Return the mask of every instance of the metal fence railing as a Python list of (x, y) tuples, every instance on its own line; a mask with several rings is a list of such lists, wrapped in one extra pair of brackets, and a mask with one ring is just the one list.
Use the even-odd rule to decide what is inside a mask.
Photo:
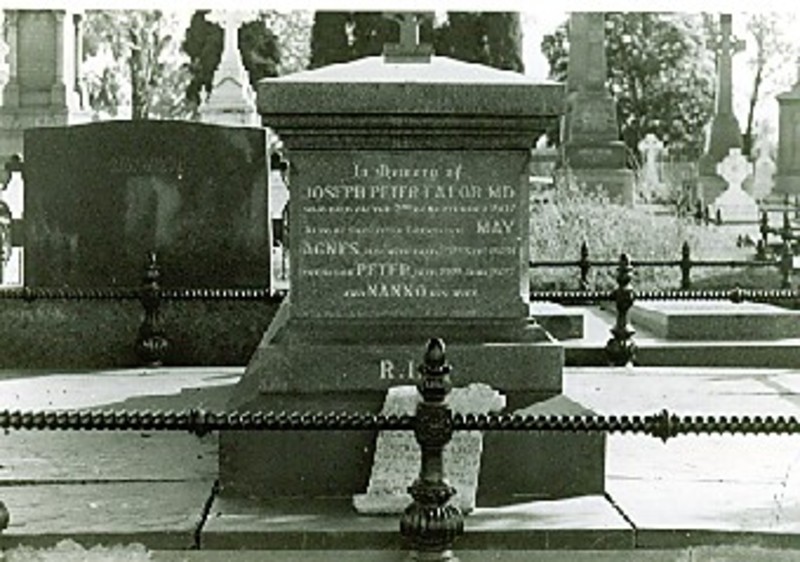
[[(793, 282), (794, 260), (792, 240), (785, 240), (781, 246), (779, 256), (775, 258), (768, 258), (760, 241), (757, 248), (756, 259), (752, 260), (705, 260), (693, 259), (688, 241), (682, 244), (680, 258), (669, 260), (630, 260), (631, 265), (636, 268), (647, 267), (656, 267), (679, 268), (681, 272), (680, 288), (686, 290), (692, 288), (691, 269), (702, 267), (719, 268), (731, 268), (776, 269), (780, 276), (780, 288), (791, 288)], [(589, 278), (592, 268), (602, 268), (617, 267), (620, 262), (607, 260), (591, 260), (587, 243), (583, 242), (580, 247), (578, 260), (531, 260), (528, 265), (533, 269), (560, 268), (577, 268), (579, 272), (578, 285), (579, 290), (588, 290), (590, 283)]]
[[(635, 300), (725, 300), (735, 302), (749, 301), (778, 303), (800, 301), (800, 289), (792, 289), (791, 260), (782, 257), (781, 268), (784, 289), (767, 289), (690, 290), (689, 268), (712, 265), (727, 266), (739, 265), (739, 262), (726, 261), (714, 262), (691, 260), (685, 245), (682, 260), (652, 261), (632, 261), (627, 254), (622, 254), (618, 261), (590, 261), (584, 244), (581, 251), (581, 259), (575, 262), (533, 262), (531, 266), (554, 267), (579, 267), (581, 274), (580, 283), (581, 289), (572, 291), (530, 291), (530, 301), (547, 301), (565, 304), (592, 304), (609, 300), (616, 304), (616, 319), (605, 349), (607, 362), (613, 365), (623, 365), (633, 362), (636, 348), (633, 338), (635, 332), (628, 320), (628, 313)], [(150, 253), (142, 285), (134, 288), (102, 288), (98, 289), (25, 287), (0, 290), (0, 300), (20, 300), (28, 302), (39, 300), (139, 300), (143, 310), (143, 317), (134, 343), (138, 356), (145, 366), (161, 366), (171, 345), (169, 337), (161, 322), (161, 304), (168, 300), (217, 300), (262, 301), (275, 298), (268, 289), (182, 288), (165, 288), (161, 286), (161, 272), (155, 253)], [(682, 290), (635, 291), (632, 286), (634, 266), (680, 266), (683, 273)], [(588, 272), (593, 267), (607, 267), (616, 266), (616, 289), (600, 291), (588, 289)], [(741, 262), (751, 265), (758, 262)], [(775, 262), (767, 262), (772, 268)]]
[[(419, 559), (448, 559), (457, 538), (464, 533), (464, 516), (458, 507), (449, 503), (456, 490), (447, 482), (442, 453), (456, 431), (515, 431), (593, 433), (637, 433), (653, 436), (664, 441), (682, 434), (800, 434), (800, 420), (793, 416), (680, 416), (665, 409), (652, 415), (584, 415), (454, 414), (445, 400), (452, 387), (450, 365), (446, 362), (444, 341), (431, 338), (419, 369), (421, 377), (417, 387), (422, 397), (413, 416), (346, 412), (216, 412), (196, 409), (181, 411), (95, 410), (43, 411), (0, 411), (0, 430), (187, 431), (200, 435), (215, 431), (357, 431), (412, 430), (421, 452), (419, 475), (408, 490), (413, 499), (400, 518), (399, 529), (409, 548), (417, 553)], [(202, 527), (195, 532), (195, 548), (199, 548)], [(217, 481), (213, 490), (220, 490)]]

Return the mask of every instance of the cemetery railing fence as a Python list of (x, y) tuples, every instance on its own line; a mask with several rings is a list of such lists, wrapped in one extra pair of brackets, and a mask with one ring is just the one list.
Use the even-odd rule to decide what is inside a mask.
[[(697, 260), (692, 258), (689, 243), (685, 241), (681, 247), (681, 258), (670, 260), (631, 260), (631, 266), (636, 267), (651, 267), (680, 268), (681, 274), (680, 290), (688, 290), (692, 288), (691, 272), (693, 268), (705, 267), (716, 268), (772, 268), (777, 269), (780, 275), (780, 288), (788, 289), (792, 287), (793, 279), (794, 259), (793, 240), (800, 240), (800, 234), (796, 234), (797, 238), (784, 240), (780, 248), (780, 252), (777, 258), (768, 258), (761, 242), (757, 246), (756, 260)], [(579, 269), (578, 290), (586, 290), (590, 288), (590, 273), (593, 268), (602, 268), (617, 267), (620, 262), (609, 260), (591, 260), (587, 243), (583, 242), (580, 247), (578, 260), (529, 260), (529, 267), (533, 269), (562, 268), (575, 268)]]
[[(680, 416), (665, 409), (651, 415), (582, 415), (454, 414), (446, 400), (452, 386), (450, 365), (446, 362), (444, 341), (434, 338), (428, 342), (423, 363), (418, 367), (421, 377), (417, 386), (422, 398), (413, 416), (347, 412), (215, 412), (196, 409), (179, 411), (123, 410), (72, 410), (18, 411), (0, 410), (0, 430), (187, 431), (200, 436), (213, 431), (361, 431), (412, 430), (421, 452), (419, 475), (407, 490), (413, 499), (400, 518), (399, 529), (409, 548), (426, 560), (451, 560), (455, 541), (464, 531), (464, 516), (458, 507), (448, 503), (457, 491), (447, 482), (442, 453), (456, 431), (520, 431), (588, 433), (635, 433), (653, 436), (663, 441), (686, 434), (800, 434), (800, 420), (793, 416)], [(201, 548), (202, 526), (210, 505), (206, 505), (190, 548)], [(0, 534), (13, 518), (0, 500), (0, 510), (5, 514), (0, 523)], [(213, 485), (210, 503), (221, 488), (217, 480)]]
[[(617, 316), (604, 352), (609, 365), (625, 365), (635, 362), (636, 345), (633, 340), (635, 332), (628, 320), (628, 313), (635, 300), (714, 300), (738, 302), (800, 302), (800, 289), (791, 289), (791, 256), (782, 258), (783, 289), (753, 289), (689, 290), (689, 268), (704, 265), (724, 265), (729, 267), (739, 262), (719, 262), (691, 261), (688, 255), (688, 245), (684, 244), (684, 253), (680, 261), (633, 261), (624, 252), (616, 262), (593, 262), (588, 260), (588, 251), (584, 243), (581, 250), (582, 258), (577, 262), (537, 262), (544, 267), (581, 267), (581, 289), (558, 291), (530, 291), (530, 301), (546, 301), (564, 304), (591, 304), (610, 301), (615, 303)], [(161, 271), (155, 253), (150, 253), (141, 286), (132, 288), (104, 288), (94, 289), (25, 287), (0, 290), (0, 300), (20, 300), (31, 302), (39, 299), (86, 300), (139, 300), (143, 309), (143, 318), (136, 337), (135, 350), (143, 365), (154, 367), (162, 365), (171, 344), (161, 321), (161, 304), (167, 300), (242, 300), (261, 301), (274, 298), (267, 288), (165, 288), (161, 286)], [(634, 266), (670, 266), (681, 265), (684, 281), (680, 290), (634, 290), (632, 286)], [(612, 290), (590, 290), (586, 288), (589, 268), (616, 265), (616, 288)], [(750, 265), (758, 262), (741, 262)]]

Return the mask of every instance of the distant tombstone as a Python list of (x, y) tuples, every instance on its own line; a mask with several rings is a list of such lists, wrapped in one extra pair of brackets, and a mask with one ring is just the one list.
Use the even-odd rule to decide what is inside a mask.
[(757, 200), (761, 200), (771, 194), (774, 187), (774, 177), (777, 167), (768, 150), (764, 149), (759, 151), (754, 168), (753, 191), (753, 197)]
[(223, 50), (220, 63), (214, 73), (212, 90), (208, 97), (200, 106), (199, 113), (203, 122), (231, 126), (260, 126), (260, 121), (255, 104), (255, 94), (249, 82), (249, 76), (242, 62), (238, 44), (238, 32), (243, 23), (253, 18), (253, 13), (239, 10), (213, 11), (208, 17), (209, 21), (220, 24), (224, 31)]
[(741, 131), (733, 109), (732, 64), (733, 55), (745, 49), (745, 43), (733, 36), (732, 14), (720, 14), (720, 33), (712, 45), (717, 55), (717, 88), (715, 112), (709, 128), (705, 150), (699, 161), (699, 186), (701, 197), (705, 203), (713, 202), (725, 188), (725, 182), (716, 172), (716, 166), (728, 155), (730, 148), (742, 148)]
[(795, 83), (790, 91), (781, 94), (777, 97), (779, 104), (779, 135), (777, 165), (777, 171), (774, 192), (786, 195), (800, 195), (800, 56), (797, 61), (797, 77)]
[(265, 130), (166, 121), (124, 122), (118, 121), (59, 128), (34, 129), (25, 132), (26, 158), (25, 222), (26, 278), (27, 285), (93, 287), (139, 285), (146, 253), (156, 251), (164, 271), (165, 286), (267, 286), (269, 281), (270, 253)]
[(724, 179), (727, 184), (727, 188), (712, 204), (711, 212), (716, 214), (718, 210), (724, 223), (758, 221), (758, 207), (753, 197), (745, 192), (742, 186), (744, 181), (750, 174), (750, 165), (739, 148), (731, 148), (728, 156), (717, 165), (717, 174)]
[(561, 127), (561, 169), (558, 183), (573, 181), (588, 188), (596, 188), (607, 194), (612, 201), (632, 205), (634, 201), (634, 188), (635, 180), (633, 171), (626, 168), (626, 146), (620, 139), (615, 100), (606, 89), (607, 67), (605, 52), (605, 33), (604, 14), (600, 12), (572, 12), (569, 21), (569, 57), (565, 113)]
[(664, 143), (657, 138), (653, 133), (649, 133), (638, 143), (638, 149), (643, 157), (643, 162), (639, 184), (640, 191), (646, 200), (652, 199), (656, 195), (660, 193), (662, 184), (659, 174), (658, 165), (658, 157), (664, 149)]
[[(381, 432), (377, 439), (375, 458), (367, 493), (354, 496), (354, 507), (361, 513), (384, 514), (401, 513), (413, 501), (406, 488), (418, 477), (420, 462), (420, 449), (412, 431), (392, 430)], [(465, 512), (475, 509), (482, 448), (482, 434), (478, 431), (461, 431), (454, 434), (452, 440), (444, 449), (444, 468), (447, 480), (458, 491), (452, 502)], [(499, 392), (484, 384), (476, 383), (463, 388), (454, 388), (446, 399), (453, 412), (459, 414), (483, 414), (501, 411), (505, 406), (505, 399)], [(397, 386), (389, 389), (382, 415), (413, 415), (420, 398), (416, 386)]]

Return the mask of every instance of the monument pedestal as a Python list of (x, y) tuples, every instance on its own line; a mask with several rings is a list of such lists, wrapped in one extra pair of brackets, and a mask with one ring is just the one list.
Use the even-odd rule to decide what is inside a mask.
[[(392, 320), (306, 322), (292, 318), (290, 298), (286, 298), (227, 404), (228, 411), (340, 411), (380, 413), (389, 386), (415, 384), (424, 342), (431, 337), (441, 337), (447, 342), (448, 362), (453, 365), (453, 383), (458, 387), (481, 382), (502, 393), (506, 399), (506, 412), (580, 414), (592, 413), (560, 395), (562, 388), (563, 348), (533, 321), (473, 321), (466, 323), (446, 319), (400, 322)], [(376, 432), (293, 431), (289, 432), (222, 432), (220, 436), (220, 475), (224, 493), (262, 497), (301, 496), (313, 497), (348, 496), (366, 491), (375, 448)], [(580, 446), (564, 448), (564, 435), (527, 432), (515, 434), (486, 434), (478, 494), (478, 503), (521, 497), (559, 497), (602, 492), (605, 438), (601, 435), (571, 436)], [(557, 477), (565, 471), (572, 475), (567, 479)]]
[[(380, 412), (391, 387), (416, 384), (425, 344), (431, 337), (444, 339), (455, 387), (481, 383), (502, 394), (508, 413), (561, 396), (564, 349), (529, 317), (529, 157), (534, 141), (555, 122), (563, 104), (563, 88), (554, 84), (537, 84), (518, 74), (440, 57), (420, 60), (416, 44), (391, 49), (391, 58), (373, 57), (259, 82), (258, 107), (266, 123), (281, 136), (292, 171), (289, 204), (290, 296), (275, 317), (232, 396), (229, 410)], [(348, 431), (225, 433), (220, 434), (220, 479), (225, 495), (315, 498), (325, 496), (351, 497), (366, 492), (376, 446), (376, 432)], [(602, 487), (605, 436), (591, 436), (592, 448), (570, 435), (546, 436), (530, 432), (509, 438), (488, 435), (482, 452), (479, 497), (556, 497), (566, 491), (596, 493)], [(401, 32), (401, 41), (414, 41), (418, 34)], [(587, 468), (576, 477), (567, 466)]]

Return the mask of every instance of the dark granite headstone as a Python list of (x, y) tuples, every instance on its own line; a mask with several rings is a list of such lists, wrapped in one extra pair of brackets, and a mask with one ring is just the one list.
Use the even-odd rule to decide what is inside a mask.
[(115, 285), (130, 286), (139, 284), (147, 252), (155, 250), (164, 269), (165, 286), (266, 286), (269, 281), (270, 256), (265, 135), (263, 130), (167, 121), (107, 122), (61, 128), (32, 129), (25, 132), (26, 285), (37, 286), (101, 287)]

